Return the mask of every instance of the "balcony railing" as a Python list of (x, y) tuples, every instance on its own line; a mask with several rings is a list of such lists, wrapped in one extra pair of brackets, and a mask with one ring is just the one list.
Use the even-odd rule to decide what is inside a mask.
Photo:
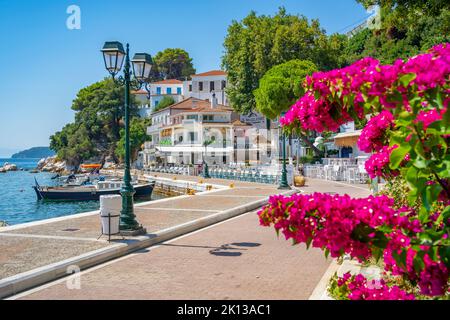
[(161, 123), (157, 123), (159, 124), (150, 125), (152, 126), (147, 127), (147, 134), (152, 133), (150, 132), (154, 132), (160, 129), (161, 127), (162, 129), (163, 124)]
[[(231, 140), (225, 140), (221, 141), (215, 142), (212, 144), (207, 146), (209, 147), (218, 148), (229, 147), (233, 146), (233, 144)], [(176, 141), (175, 140), (174, 145), (180, 146), (185, 145), (189, 146), (192, 145), (202, 145), (203, 147), (203, 143), (199, 141), (185, 141), (179, 142), (181, 141)]]

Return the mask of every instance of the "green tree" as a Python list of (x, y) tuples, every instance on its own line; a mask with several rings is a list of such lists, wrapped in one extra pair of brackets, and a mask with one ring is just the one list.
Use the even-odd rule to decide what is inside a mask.
[[(116, 159), (115, 154), (116, 143), (120, 138), (120, 129), (123, 125), (124, 88), (110, 79), (105, 79), (80, 90), (72, 104), (72, 108), (75, 112), (75, 121), (63, 127), (63, 129), (50, 137), (50, 148), (55, 151), (59, 157), (71, 164), (77, 166), (83, 161), (95, 157), (100, 157), (100, 161), (103, 161), (108, 155)], [(138, 116), (135, 97), (131, 96), (130, 116), (133, 118)]]
[(273, 16), (262, 15), (258, 16), (253, 11), (240, 22), (234, 20), (229, 27), (224, 43), (225, 52), (222, 61), (222, 66), (228, 73), (228, 79), (229, 85), (227, 91), (231, 104), (237, 112), (246, 113), (254, 109), (256, 104), (253, 93), (258, 87), (259, 81), (262, 77), (271, 67), (294, 59), (309, 60), (315, 63), (319, 69), (330, 69), (340, 66), (341, 50), (345, 47), (346, 39), (341, 35), (327, 36), (317, 20), (308, 21), (304, 16), (286, 14), (285, 8), (280, 8), (277, 14)]
[(183, 80), (186, 78), (190, 78), (195, 72), (192, 61), (192, 58), (190, 58), (189, 53), (182, 49), (178, 48), (168, 48), (164, 50), (159, 52), (155, 55), (154, 60), (161, 78), (166, 79), (178, 79)]
[(445, 8), (449, 8), (450, 4), (447, 0), (355, 0), (360, 3), (367, 8), (371, 6), (377, 5), (383, 8), (389, 9), (393, 9), (395, 8), (399, 10), (399, 13), (410, 13), (411, 9), (417, 12), (421, 12), (427, 15), (439, 15), (440, 11)]
[(283, 112), (287, 111), (298, 98), (304, 95), (304, 89), (302, 85), (306, 77), (314, 72), (318, 71), (316, 65), (310, 61), (305, 61), (296, 59), (273, 67), (260, 79), (258, 88), (254, 92), (256, 107), (257, 110), (268, 118), (274, 120)]
[[(142, 148), (145, 141), (149, 141), (151, 137), (147, 135), (147, 127), (151, 124), (151, 120), (147, 119), (133, 118), (130, 124), (130, 143), (131, 161), (135, 161), (137, 159), (138, 153)], [(120, 140), (116, 143), (116, 147), (115, 152), (117, 157), (123, 161), (125, 157), (125, 129), (121, 129), (120, 134)]]
[(425, 51), (436, 44), (450, 42), (450, 2), (442, 0), (356, 0), (366, 7), (373, 5), (380, 5), (381, 28), (372, 30), (366, 29), (361, 31), (349, 40), (346, 47), (343, 51), (343, 58), (347, 64), (351, 63), (366, 56), (371, 56), (378, 59), (383, 63), (393, 63), (396, 59), (410, 57)]
[[(305, 91), (302, 85), (306, 77), (317, 71), (316, 65), (310, 61), (305, 61), (296, 59), (273, 67), (259, 80), (259, 88), (254, 91), (256, 105), (256, 109), (268, 118), (274, 120), (293, 105), (298, 98), (304, 95)], [(297, 136), (318, 155), (323, 154), (318, 148), (314, 146), (310, 139), (304, 134), (300, 132), (296, 132)]]
[(154, 112), (161, 110), (171, 105), (175, 104), (176, 101), (175, 101), (173, 97), (169, 96), (164, 96), (166, 97), (162, 98), (156, 106)]

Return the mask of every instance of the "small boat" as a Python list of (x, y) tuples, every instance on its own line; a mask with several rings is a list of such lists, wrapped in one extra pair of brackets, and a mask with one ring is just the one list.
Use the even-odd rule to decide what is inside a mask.
[[(38, 200), (72, 201), (82, 201), (99, 200), (101, 195), (109, 195), (120, 194), (123, 183), (123, 181), (98, 181), (91, 185), (69, 185), (50, 187), (52, 186), (40, 186), (35, 178), (35, 186), (32, 188), (35, 190)], [(155, 185), (154, 181), (146, 183), (138, 183), (136, 182), (132, 183), (135, 191), (134, 197), (150, 197)]]

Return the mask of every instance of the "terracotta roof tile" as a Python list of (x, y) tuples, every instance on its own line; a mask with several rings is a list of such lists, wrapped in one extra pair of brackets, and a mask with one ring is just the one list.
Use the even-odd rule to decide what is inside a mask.
[(169, 79), (165, 80), (153, 82), (150, 84), (183, 84), (183, 82), (179, 80), (175, 79)]
[(235, 126), (250, 126), (252, 125), (239, 121), (241, 120), (235, 120), (233, 123), (232, 121), (232, 125)]
[(186, 99), (165, 108), (156, 112), (159, 112), (170, 109), (182, 110), (185, 112), (231, 112), (234, 110), (230, 107), (218, 104), (215, 108), (211, 108), (210, 101), (208, 100), (203, 100), (191, 97)]
[(193, 75), (191, 76), (194, 77), (213, 76), (227, 75), (228, 74), (224, 71), (220, 70), (214, 70), (210, 71)]

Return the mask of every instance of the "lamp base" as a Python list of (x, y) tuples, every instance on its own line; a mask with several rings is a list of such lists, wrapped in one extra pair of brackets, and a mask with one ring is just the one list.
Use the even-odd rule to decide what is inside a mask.
[(146, 229), (142, 226), (141, 225), (138, 229), (132, 230), (120, 230), (120, 234), (124, 236), (134, 236), (143, 235), (147, 234), (147, 233)]

